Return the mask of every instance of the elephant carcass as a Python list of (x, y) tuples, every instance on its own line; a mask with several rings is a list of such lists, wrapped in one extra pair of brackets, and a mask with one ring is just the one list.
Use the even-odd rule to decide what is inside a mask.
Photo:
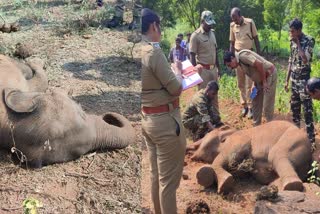
[(71, 99), (64, 93), (58, 90), (48, 90), (48, 82), (45, 73), (41, 64), (33, 62), (25, 64), (14, 60), (6, 56), (0, 55), (0, 90), (1, 94), (0, 111), (0, 147), (6, 149), (10, 149), (27, 162), (28, 166), (39, 167), (50, 164), (64, 162), (76, 159), (82, 155), (94, 150), (101, 149), (119, 149), (127, 146), (134, 141), (135, 135), (134, 130), (129, 121), (119, 114), (110, 112), (101, 117), (87, 114)]
[(257, 181), (263, 184), (268, 184), (279, 177), (281, 185), (278, 189), (293, 190), (303, 191), (303, 185), (302, 180), (306, 179), (308, 170), (309, 170), (312, 157), (311, 150), (311, 145), (304, 130), (301, 130), (291, 123), (286, 121), (274, 121), (252, 128), (239, 131), (232, 129), (222, 130), (220, 129), (212, 131), (199, 141), (194, 144), (189, 146), (189, 150), (194, 150), (191, 160), (198, 160), (213, 164), (209, 166), (205, 166), (200, 169), (197, 174), (198, 183), (206, 187), (211, 186), (216, 180), (218, 187), (218, 193), (229, 192), (234, 183), (233, 175), (239, 172), (239, 166), (246, 168), (249, 173), (255, 177)]

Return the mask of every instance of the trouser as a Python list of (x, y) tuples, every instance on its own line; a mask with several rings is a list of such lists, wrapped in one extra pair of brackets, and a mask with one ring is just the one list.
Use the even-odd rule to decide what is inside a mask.
[[(151, 194), (156, 214), (173, 214), (177, 213), (176, 196), (176, 191), (179, 186), (183, 169), (186, 144), (186, 140), (181, 121), (180, 110), (176, 109), (169, 113), (153, 114), (143, 114), (142, 121), (142, 132), (147, 144), (150, 162), (151, 178)], [(177, 129), (179, 125), (180, 133), (177, 137)]]
[(242, 70), (240, 66), (238, 66), (236, 70), (237, 82), (240, 93), (240, 101), (242, 106), (251, 108), (252, 104), (251, 103), (250, 95), (253, 82)]
[[(200, 75), (203, 80), (203, 82), (202, 83), (198, 85), (198, 90), (205, 88), (207, 88), (206, 87), (208, 83), (209, 82), (213, 80), (217, 82), (218, 82), (218, 72), (216, 68), (212, 68), (214, 69), (202, 69), (202, 73), (201, 71)], [(218, 110), (217, 111), (218, 116), (219, 114), (218, 95), (215, 95), (212, 101), (214, 110)]]
[[(142, 4), (141, 0), (134, 0), (133, 15), (133, 20), (137, 22), (139, 22), (140, 18), (140, 16), (142, 8)], [(116, 1), (115, 12), (115, 16), (123, 18), (125, 4), (126, 0), (118, 0)]]
[(291, 79), (291, 88), (292, 92), (290, 104), (291, 104), (291, 108), (293, 119), (294, 124), (298, 127), (300, 128), (301, 114), (301, 105), (303, 105), (305, 123), (306, 125), (306, 129), (308, 137), (311, 143), (315, 143), (315, 137), (313, 121), (313, 109), (312, 100), (310, 96), (306, 93), (305, 88), (305, 87), (307, 80), (303, 80)]
[(261, 124), (262, 116), (262, 111), (268, 123), (270, 121), (273, 119), (274, 111), (275, 99), (276, 91), (277, 77), (277, 73), (276, 68), (271, 76), (270, 74), (267, 79), (267, 83), (269, 87), (269, 91), (265, 93), (261, 87), (258, 90), (257, 96), (252, 100), (252, 107), (253, 121), (253, 125), (256, 126)]

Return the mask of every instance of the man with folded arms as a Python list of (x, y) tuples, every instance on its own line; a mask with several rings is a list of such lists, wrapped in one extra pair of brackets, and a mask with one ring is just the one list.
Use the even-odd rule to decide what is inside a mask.
[(257, 94), (252, 101), (252, 106), (253, 122), (254, 126), (260, 125), (262, 117), (262, 110), (268, 122), (273, 119), (275, 99), (276, 92), (277, 74), (275, 66), (270, 62), (266, 60), (262, 57), (256, 53), (247, 49), (243, 50), (235, 53), (227, 51), (224, 56), (224, 63), (230, 68), (234, 69), (240, 67), (242, 70), (254, 83), (253, 87), (257, 87)]
[[(212, 27), (215, 23), (212, 12), (208, 11), (203, 11), (201, 15), (201, 25), (196, 31), (192, 33), (190, 40), (190, 46), (189, 46), (191, 62), (197, 69), (203, 81), (202, 83), (198, 85), (198, 89), (202, 89), (206, 87), (208, 83), (213, 80), (218, 82), (218, 77), (220, 76), (219, 71), (220, 67), (219, 66), (217, 55), (217, 44), (214, 32), (212, 31)], [(219, 109), (218, 106), (218, 97), (216, 94), (213, 100), (213, 104), (215, 109)]]

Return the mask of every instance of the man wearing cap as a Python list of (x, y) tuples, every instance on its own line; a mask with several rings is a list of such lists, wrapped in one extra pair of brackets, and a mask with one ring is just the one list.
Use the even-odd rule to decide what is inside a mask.
[(212, 99), (218, 94), (219, 87), (216, 81), (210, 81), (207, 85), (205, 89), (201, 89), (193, 96), (191, 101), (189, 105), (184, 112), (182, 116), (182, 122), (185, 128), (189, 130), (193, 136), (193, 141), (196, 141), (204, 137), (205, 135), (216, 127), (222, 125), (220, 116), (218, 110), (214, 108), (212, 104)]
[(175, 41), (176, 41), (176, 46), (171, 49), (169, 55), (169, 60), (172, 64), (173, 63), (177, 60), (181, 61), (185, 61), (187, 58), (187, 50), (181, 46), (181, 38), (179, 37), (177, 37)]
[(270, 62), (266, 60), (262, 57), (256, 53), (247, 49), (245, 49), (238, 52), (232, 53), (234, 52), (227, 51), (224, 56), (224, 63), (230, 68), (234, 69), (240, 66), (242, 70), (253, 82), (258, 91), (256, 96), (252, 99), (252, 110), (254, 126), (260, 125), (262, 117), (262, 110), (268, 122), (273, 119), (274, 109), (276, 90), (277, 76), (276, 67)]
[[(196, 31), (192, 33), (190, 40), (190, 48), (189, 46), (191, 62), (197, 68), (200, 75), (203, 81), (198, 87), (198, 89), (202, 89), (206, 87), (209, 81), (215, 80), (216, 81), (218, 80), (219, 72), (219, 65), (217, 55), (217, 44), (214, 32), (212, 30), (212, 25), (216, 23), (213, 18), (212, 12), (208, 11), (203, 11), (201, 15), (201, 25)], [(218, 109), (218, 96), (213, 97), (213, 104), (215, 109)]]
[(142, 53), (142, 90), (141, 94), (142, 114), (142, 133), (147, 144), (150, 162), (151, 178), (151, 192), (154, 209), (156, 214), (173, 214), (177, 213), (176, 196), (176, 191), (179, 185), (182, 174), (186, 144), (186, 140), (182, 125), (179, 104), (179, 97), (182, 91), (181, 62), (177, 61), (173, 66), (175, 74), (171, 69), (169, 64), (159, 45), (161, 39), (160, 20), (157, 14), (150, 9), (144, 8), (142, 11), (142, 37), (143, 42)]
[[(123, 20), (124, 9), (126, 1), (127, 0), (117, 0), (116, 2), (115, 9), (115, 13), (112, 19), (108, 22), (107, 27), (110, 28), (114, 28), (122, 24)], [(130, 24), (129, 25), (129, 30), (139, 29), (140, 27), (140, 16), (142, 7), (142, 3), (141, 0), (134, 0), (133, 3), (134, 5), (132, 10), (133, 16), (133, 18)]]
[[(254, 21), (251, 19), (241, 16), (240, 9), (236, 7), (231, 10), (231, 14), (230, 14), (232, 21), (230, 24), (230, 34), (229, 38), (230, 42), (230, 52), (238, 52), (244, 49), (248, 49), (253, 50), (253, 41), (254, 41), (256, 48), (257, 53), (260, 54), (260, 48), (258, 36), (256, 27)], [(248, 118), (251, 119), (252, 117), (251, 105), (251, 101), (249, 97), (251, 92), (252, 81), (249, 77), (245, 75), (240, 66), (236, 70), (237, 81), (238, 83), (238, 87), (240, 91), (240, 101), (243, 108), (241, 114), (244, 118), (248, 113)]]

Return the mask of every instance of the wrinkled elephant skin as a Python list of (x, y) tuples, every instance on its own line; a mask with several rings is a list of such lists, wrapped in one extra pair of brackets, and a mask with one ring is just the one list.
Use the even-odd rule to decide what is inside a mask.
[(0, 148), (9, 149), (14, 152), (21, 158), (24, 157), (28, 166), (35, 167), (39, 167), (55, 163), (59, 163), (73, 160), (91, 151), (99, 149), (119, 149), (127, 146), (134, 141), (135, 135), (134, 130), (129, 121), (122, 116), (116, 113), (107, 113), (102, 117), (91, 115), (87, 115), (78, 104), (77, 104), (65, 94), (56, 90), (52, 91), (48, 90), (48, 81), (42, 65), (34, 60), (25, 64), (14, 60), (0, 54), (0, 90), (1, 94), (0, 111)]
[(233, 175), (240, 171), (239, 165), (246, 166), (249, 170), (247, 172), (255, 177), (257, 181), (263, 184), (269, 184), (277, 178), (280, 178), (281, 185), (278, 189), (289, 190), (294, 190), (303, 191), (303, 185), (302, 180), (306, 180), (308, 170), (309, 170), (312, 157), (310, 143), (304, 130), (301, 130), (291, 123), (286, 121), (274, 121), (252, 128), (245, 130), (238, 131), (234, 129), (220, 130), (213, 130), (200, 140), (189, 146), (188, 150), (195, 151), (190, 159), (211, 163), (211, 166), (205, 166), (200, 169), (197, 174), (198, 183), (204, 187), (208, 187), (217, 182), (218, 188), (218, 193), (224, 193), (229, 191), (234, 184)]

